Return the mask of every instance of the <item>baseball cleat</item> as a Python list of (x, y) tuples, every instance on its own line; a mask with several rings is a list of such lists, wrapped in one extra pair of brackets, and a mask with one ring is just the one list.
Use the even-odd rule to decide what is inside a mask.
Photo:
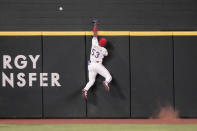
[(108, 86), (108, 82), (104, 81), (103, 80), (103, 84), (106, 90), (109, 91), (110, 91), (110, 87)]
[(85, 99), (87, 99), (87, 90), (83, 89), (82, 92), (82, 97)]

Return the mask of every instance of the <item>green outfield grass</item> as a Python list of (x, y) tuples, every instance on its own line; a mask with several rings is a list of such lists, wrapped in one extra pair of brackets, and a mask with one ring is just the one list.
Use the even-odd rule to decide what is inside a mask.
[(35, 125), (33, 124), (29, 125), (25, 124), (27, 125), (17, 124), (19, 125), (11, 124), (0, 124), (0, 131), (197, 131), (197, 123), (196, 125), (192, 124), (151, 124), (118, 124), (114, 125), (110, 124), (87, 124), (59, 124), (51, 125), (46, 124), (42, 125)]

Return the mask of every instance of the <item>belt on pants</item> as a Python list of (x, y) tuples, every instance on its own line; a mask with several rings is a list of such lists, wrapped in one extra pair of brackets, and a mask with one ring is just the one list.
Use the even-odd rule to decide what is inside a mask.
[[(101, 63), (101, 61), (95, 61), (95, 63)], [(88, 63), (91, 63), (90, 59)]]

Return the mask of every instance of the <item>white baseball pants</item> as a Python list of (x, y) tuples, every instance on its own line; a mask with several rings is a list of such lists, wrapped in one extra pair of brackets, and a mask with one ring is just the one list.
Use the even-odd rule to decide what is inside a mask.
[(88, 91), (93, 85), (95, 81), (97, 73), (98, 74), (99, 74), (104, 77), (106, 82), (110, 83), (112, 79), (112, 77), (109, 72), (103, 65), (102, 63), (95, 63), (91, 62), (88, 67), (89, 75), (89, 81), (86, 85), (84, 89)]

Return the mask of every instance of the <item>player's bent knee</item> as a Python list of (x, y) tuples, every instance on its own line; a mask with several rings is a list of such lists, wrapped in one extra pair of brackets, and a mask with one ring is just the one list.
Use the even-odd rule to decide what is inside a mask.
[(111, 82), (112, 78), (112, 76), (110, 75), (108, 75), (106, 80), (109, 84)]
[(109, 79), (111, 80), (109, 81), (112, 81), (112, 77), (111, 74)]

